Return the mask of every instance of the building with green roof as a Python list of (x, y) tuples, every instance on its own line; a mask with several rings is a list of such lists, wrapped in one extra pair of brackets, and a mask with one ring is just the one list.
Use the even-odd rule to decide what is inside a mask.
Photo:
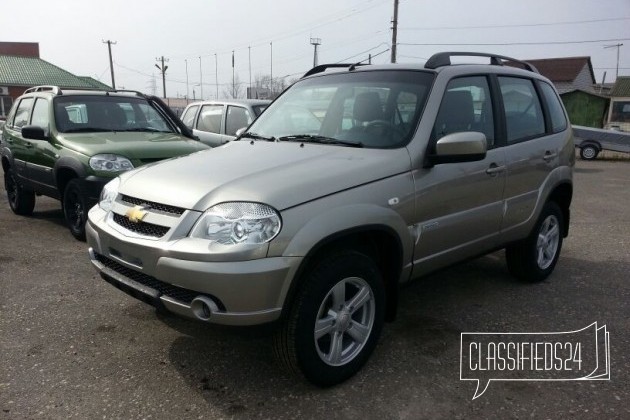
[(39, 58), (39, 43), (0, 42), (0, 120), (7, 115), (14, 100), (30, 87), (41, 85), (51, 85), (63, 88), (88, 89), (94, 89), (109, 90), (109, 86), (91, 77), (83, 76), (77, 76), (49, 62)]

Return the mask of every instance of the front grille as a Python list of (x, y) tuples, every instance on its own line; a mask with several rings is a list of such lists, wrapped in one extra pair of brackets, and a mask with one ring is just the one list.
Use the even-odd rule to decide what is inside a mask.
[(146, 236), (157, 238), (163, 237), (168, 231), (170, 227), (166, 227), (140, 221), (141, 222), (131, 222), (127, 217), (114, 213), (114, 221), (119, 225), (130, 231)]
[[(99, 254), (95, 254), (97, 260), (106, 267), (127, 278), (157, 291), (160, 295), (164, 295), (183, 303), (190, 305), (193, 299), (201, 293), (168, 284), (161, 281), (153, 277), (126, 267), (109, 258)], [(221, 307), (222, 305), (219, 300), (213, 297), (213, 300)]]
[(121, 200), (126, 203), (133, 205), (148, 206), (152, 210), (170, 214), (178, 215), (178, 216), (184, 213), (185, 209), (179, 207), (158, 203), (137, 198), (125, 195), (121, 195)]

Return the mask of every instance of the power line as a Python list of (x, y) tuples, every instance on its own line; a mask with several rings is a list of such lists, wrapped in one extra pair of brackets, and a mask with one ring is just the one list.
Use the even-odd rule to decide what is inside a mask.
[[(337, 12), (327, 15), (334, 18), (314, 26), (304, 28), (305, 25), (300, 29), (294, 31), (286, 32), (282, 35), (271, 36), (266, 38), (259, 38), (259, 42), (255, 44), (241, 45), (215, 52), (202, 54), (202, 57), (209, 57), (215, 54), (231, 54), (232, 50), (237, 51), (243, 51), (251, 47), (267, 46), (271, 42), (275, 42), (294, 37), (301, 34), (312, 32), (314, 30), (330, 24), (341, 21), (356, 15), (361, 14), (369, 10), (373, 9), (386, 3), (390, 3), (390, 0), (384, 0), (365, 7), (356, 6), (345, 10), (350, 12), (340, 16), (338, 15), (343, 12)], [(172, 55), (172, 57), (182, 58), (183, 57), (191, 57), (192, 55)], [(365, 3), (370, 3), (375, 0), (370, 0)]]
[[(367, 50), (354, 55), (341, 60), (336, 62), (335, 64), (343, 63), (344, 62), (348, 60), (367, 53), (376, 49), (382, 46), (383, 44), (388, 45), (384, 43), (383, 43)], [(390, 47), (374, 55), (372, 55), (372, 58), (376, 57), (388, 51), (390, 51)]]
[(468, 26), (449, 27), (445, 26), (441, 27), (404, 27), (398, 29), (402, 30), (420, 31), (429, 30), (454, 30), (477, 29), (504, 28), (529, 27), (552, 26), (565, 25), (578, 24), (602, 22), (630, 20), (630, 17), (622, 17), (618, 18), (596, 19), (590, 20), (557, 22), (541, 23), (528, 24), (498, 25)]
[(586, 40), (578, 41), (560, 41), (538, 42), (521, 42), (499, 43), (398, 43), (398, 45), (415, 46), (504, 46), (527, 45), (560, 45), (573, 44), (596, 43), (607, 42), (626, 41), (630, 41), (630, 38), (619, 38), (617, 39)]

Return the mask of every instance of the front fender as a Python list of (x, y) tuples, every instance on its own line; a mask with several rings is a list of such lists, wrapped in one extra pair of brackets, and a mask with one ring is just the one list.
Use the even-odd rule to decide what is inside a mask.
[[(296, 256), (304, 257), (319, 244), (330, 239), (335, 239), (355, 232), (373, 230), (387, 231), (396, 236), (401, 245), (403, 263), (411, 261), (412, 256), (413, 242), (406, 223), (397, 211), (373, 204), (349, 204), (343, 206), (325, 209), (309, 217), (301, 206), (287, 211), (283, 215), (283, 224), (290, 230), (291, 226), (301, 226), (293, 232), (285, 232), (270, 246), (269, 255)], [(299, 223), (306, 218), (305, 224)]]

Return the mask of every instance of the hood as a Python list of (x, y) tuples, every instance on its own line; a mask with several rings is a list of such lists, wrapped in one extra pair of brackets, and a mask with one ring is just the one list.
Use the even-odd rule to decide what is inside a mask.
[(316, 144), (293, 142), (235, 141), (214, 149), (140, 168), (123, 175), (120, 189), (121, 193), (149, 201), (202, 211), (217, 203), (231, 201), (249, 201), (265, 203), (281, 210), (324, 196), (410, 170), (410, 159), (406, 149), (368, 149)]
[(165, 158), (187, 154), (209, 148), (198, 141), (192, 140), (175, 133), (127, 132), (98, 132), (94, 133), (77, 133), (59, 134), (58, 140), (65, 147), (87, 156), (91, 156), (102, 153), (111, 153), (124, 156), (132, 160), (137, 160)]

